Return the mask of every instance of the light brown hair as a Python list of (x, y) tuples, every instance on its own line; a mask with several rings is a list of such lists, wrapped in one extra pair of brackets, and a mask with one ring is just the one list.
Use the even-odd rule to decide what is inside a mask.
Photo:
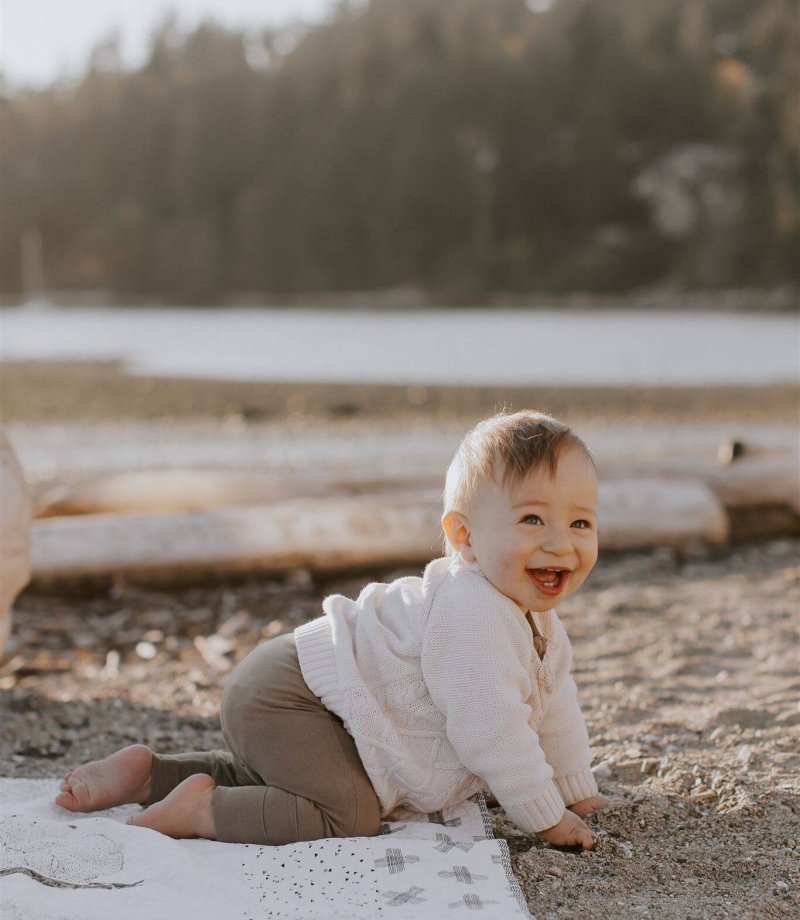
[(485, 480), (495, 482), (504, 489), (512, 489), (531, 472), (544, 464), (554, 477), (561, 451), (570, 447), (580, 448), (594, 463), (591, 453), (585, 443), (565, 424), (547, 414), (531, 410), (525, 410), (514, 413), (502, 412), (479, 423), (463, 438), (448, 469), (443, 498), (445, 514), (455, 511), (465, 512), (480, 483)]

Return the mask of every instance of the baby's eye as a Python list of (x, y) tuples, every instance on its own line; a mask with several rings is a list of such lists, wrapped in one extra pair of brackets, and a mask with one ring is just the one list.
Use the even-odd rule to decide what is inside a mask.
[(591, 523), (584, 519), (573, 521), (571, 526), (575, 528), (582, 529), (591, 529)]
[(521, 519), (520, 523), (531, 524), (540, 524), (542, 523), (541, 519), (538, 515), (534, 514), (527, 514)]

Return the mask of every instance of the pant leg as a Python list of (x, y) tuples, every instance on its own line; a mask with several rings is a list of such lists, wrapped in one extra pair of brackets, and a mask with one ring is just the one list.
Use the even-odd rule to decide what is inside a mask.
[(177, 755), (153, 755), (153, 763), (150, 795), (146, 803), (148, 805), (160, 801), (180, 783), (191, 775), (203, 773), (212, 777), (218, 786), (229, 786), (246, 785), (256, 781), (252, 776), (244, 774), (238, 770), (232, 754), (228, 751), (193, 752)]
[(381, 807), (352, 740), (338, 716), (326, 709), (303, 681), (293, 635), (285, 635), (258, 646), (234, 671), (223, 696), (221, 716), (223, 729), (238, 774), (256, 776), (260, 785), (215, 788), (212, 796), (213, 810), (218, 839), (223, 840), (277, 845), (326, 837), (374, 835), (379, 831)]

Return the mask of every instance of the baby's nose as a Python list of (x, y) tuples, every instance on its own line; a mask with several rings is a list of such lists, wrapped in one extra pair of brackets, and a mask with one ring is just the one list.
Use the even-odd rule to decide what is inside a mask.
[(543, 544), (543, 549), (548, 552), (558, 555), (570, 552), (572, 548), (572, 544), (568, 532), (562, 528), (551, 528), (546, 532)]

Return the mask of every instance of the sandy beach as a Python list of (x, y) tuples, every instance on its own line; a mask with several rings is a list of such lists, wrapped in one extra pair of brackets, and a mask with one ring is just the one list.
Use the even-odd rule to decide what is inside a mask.
[[(800, 539), (786, 538), (709, 548), (605, 554), (586, 586), (559, 609), (574, 644), (576, 674), (594, 751), (601, 791), (626, 797), (628, 806), (590, 818), (599, 843), (589, 855), (556, 851), (520, 833), (494, 808), (495, 829), (510, 842), (515, 872), (536, 918), (784, 918), (800, 912), (800, 635)], [(166, 752), (221, 746), (216, 715), (222, 688), (232, 667), (259, 641), (285, 632), (319, 613), (321, 598), (334, 590), (353, 595), (370, 579), (387, 580), (401, 573), (393, 569), (322, 578), (303, 570), (283, 576), (162, 590), (118, 582), (91, 595), (26, 592), (17, 603), (15, 635), (0, 670), (0, 763), (6, 776), (48, 777), (137, 740)], [(272, 440), (293, 434), (295, 446), (328, 427), (361, 432), (448, 425), (455, 430), (499, 404), (539, 405), (573, 420), (641, 428), (693, 423), (733, 427), (768, 423), (789, 431), (796, 420), (797, 392), (790, 387), (685, 391), (519, 391), (304, 387), (129, 379), (109, 367), (7, 367), (2, 370), (5, 422), (32, 456), (43, 456), (57, 429), (63, 446), (123, 433), (131, 425), (216, 426), (221, 435), (269, 421)], [(59, 457), (53, 457), (49, 482), (59, 475)]]

